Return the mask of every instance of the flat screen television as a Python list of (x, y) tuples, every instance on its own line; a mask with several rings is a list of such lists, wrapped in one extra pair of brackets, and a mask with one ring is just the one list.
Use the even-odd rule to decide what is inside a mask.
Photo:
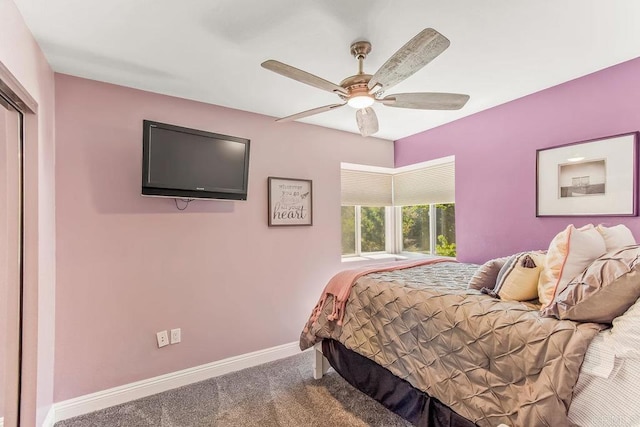
[(143, 120), (143, 131), (142, 195), (190, 199), (216, 199), (247, 200), (250, 140), (146, 120)]

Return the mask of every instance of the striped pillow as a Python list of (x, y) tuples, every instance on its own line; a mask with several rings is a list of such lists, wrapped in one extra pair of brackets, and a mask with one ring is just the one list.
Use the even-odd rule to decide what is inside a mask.
[(538, 299), (538, 286), (539, 276), (544, 266), (546, 255), (542, 252), (526, 252), (512, 256), (503, 267), (498, 275), (496, 286), (493, 293), (503, 300), (512, 301), (526, 301)]

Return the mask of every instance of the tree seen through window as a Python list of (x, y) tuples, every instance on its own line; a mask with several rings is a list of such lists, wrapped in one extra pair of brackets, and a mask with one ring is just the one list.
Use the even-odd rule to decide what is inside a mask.
[(361, 252), (374, 252), (385, 251), (385, 207), (361, 207)]

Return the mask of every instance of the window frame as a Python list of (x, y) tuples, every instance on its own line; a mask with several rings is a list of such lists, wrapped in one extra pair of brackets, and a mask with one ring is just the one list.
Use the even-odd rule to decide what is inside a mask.
[(404, 251), (403, 245), (402, 224), (402, 210), (403, 206), (385, 206), (385, 251), (362, 252), (361, 247), (361, 205), (354, 205), (355, 250), (355, 254), (349, 254), (341, 255), (342, 261), (358, 258), (366, 258), (372, 256), (384, 255), (410, 257), (431, 257), (437, 255), (436, 250), (437, 242), (436, 229), (437, 231), (436, 207), (437, 203), (429, 204), (429, 234), (430, 250), (428, 254), (417, 252), (412, 252)]

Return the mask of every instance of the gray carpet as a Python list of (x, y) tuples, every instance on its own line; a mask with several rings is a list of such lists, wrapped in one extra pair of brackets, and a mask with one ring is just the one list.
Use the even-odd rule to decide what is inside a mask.
[(240, 426), (244, 427), (309, 426), (348, 426), (405, 427), (411, 425), (347, 383), (332, 369), (320, 380), (313, 380), (311, 367), (313, 354), (309, 351), (295, 356), (222, 376), (81, 416), (56, 423), (55, 427), (121, 426), (126, 427), (150, 426), (165, 427), (217, 426), (221, 427)]

